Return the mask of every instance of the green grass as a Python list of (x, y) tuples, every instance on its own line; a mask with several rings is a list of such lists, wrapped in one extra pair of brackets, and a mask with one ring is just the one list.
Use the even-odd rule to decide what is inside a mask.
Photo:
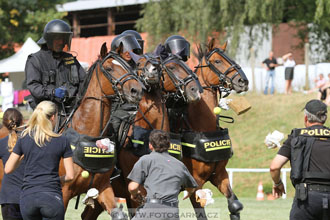
[[(278, 94), (274, 95), (264, 95), (252, 93), (248, 93), (244, 95), (253, 107), (247, 112), (238, 116), (231, 110), (221, 112), (225, 115), (232, 116), (235, 120), (235, 124), (227, 124), (223, 123), (222, 126), (229, 128), (229, 133), (233, 143), (234, 155), (229, 161), (227, 168), (268, 168), (278, 149), (268, 149), (263, 142), (267, 134), (277, 130), (285, 134), (285, 140), (293, 128), (304, 127), (304, 115), (302, 109), (308, 100), (316, 98), (316, 94), (310, 94), (294, 93), (291, 95)], [(272, 182), (269, 173), (234, 173), (234, 192), (240, 197), (255, 197), (259, 181), (262, 181), (264, 185), (270, 185)], [(288, 173), (287, 177), (288, 183), (288, 196), (293, 198), (294, 192)], [(228, 98), (233, 98), (240, 95), (232, 95)], [(289, 163), (284, 167), (290, 167)], [(325, 124), (329, 126), (329, 121)]]
[[(248, 220), (269, 220), (288, 219), (289, 214), (291, 207), (292, 202), (292, 198), (285, 199), (271, 200), (258, 201), (254, 198), (242, 198), (239, 200), (243, 203), (244, 207), (243, 211), (241, 213), (241, 219)], [(215, 203), (210, 205), (206, 207), (206, 211), (208, 214), (209, 220), (220, 220), (229, 220), (229, 212), (227, 208), (227, 200), (223, 197), (215, 197)], [(180, 195), (180, 214), (182, 220), (195, 220), (194, 216), (194, 212), (189, 200), (182, 200), (182, 195)], [(68, 220), (73, 220), (80, 219), (80, 215), (83, 210), (85, 206), (81, 204), (79, 205), (78, 210), (74, 210), (75, 199), (72, 199), (67, 211), (65, 219)], [(108, 220), (111, 218), (104, 212), (99, 216), (98, 220)]]

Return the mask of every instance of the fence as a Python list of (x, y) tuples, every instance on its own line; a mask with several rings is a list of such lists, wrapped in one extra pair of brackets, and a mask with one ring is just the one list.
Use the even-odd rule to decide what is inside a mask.
[[(236, 172), (270, 172), (270, 169), (268, 168), (226, 168), (227, 172), (228, 172), (230, 185), (233, 189), (233, 173)], [(284, 187), (286, 193), (287, 191), (287, 177), (286, 173), (291, 171), (291, 168), (282, 168), (281, 170), (282, 176), (282, 180)], [(282, 197), (284, 199), (286, 198), (286, 194), (283, 194)]]

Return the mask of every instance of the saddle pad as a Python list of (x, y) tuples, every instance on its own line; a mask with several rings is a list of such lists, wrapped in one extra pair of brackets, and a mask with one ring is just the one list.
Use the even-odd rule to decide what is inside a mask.
[(228, 128), (210, 132), (183, 132), (181, 141), (182, 148), (184, 157), (189, 157), (200, 161), (207, 162), (215, 162), (228, 159), (232, 157), (233, 153), (231, 142), (228, 132)]
[(70, 140), (72, 151), (73, 149), (73, 161), (80, 166), (86, 170), (93, 173), (103, 173), (109, 171), (115, 165), (116, 161), (116, 150), (111, 153), (106, 152), (102, 149), (96, 146), (96, 141), (106, 137), (93, 137), (85, 135), (80, 134), (73, 129), (69, 127), (63, 134)]
[[(132, 146), (132, 150), (133, 154), (139, 157), (150, 153), (151, 152), (149, 148), (149, 138), (150, 132), (153, 130), (148, 130), (139, 126), (134, 126), (133, 130), (133, 134), (131, 140)], [(180, 160), (182, 159), (182, 152), (180, 136), (179, 134), (169, 133), (170, 135), (170, 147), (168, 150), (169, 154), (174, 157)]]

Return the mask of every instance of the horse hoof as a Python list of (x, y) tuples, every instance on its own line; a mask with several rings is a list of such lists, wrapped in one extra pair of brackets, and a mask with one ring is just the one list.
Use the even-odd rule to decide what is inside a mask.
[(234, 200), (234, 201), (228, 204), (228, 208), (231, 214), (232, 212), (233, 214), (234, 216), (235, 214), (240, 212), (243, 208), (243, 204), (238, 200)]
[(230, 220), (240, 220), (240, 214), (230, 214)]
[(112, 210), (110, 215), (112, 219), (113, 220), (128, 220), (128, 215), (119, 208), (116, 208)]

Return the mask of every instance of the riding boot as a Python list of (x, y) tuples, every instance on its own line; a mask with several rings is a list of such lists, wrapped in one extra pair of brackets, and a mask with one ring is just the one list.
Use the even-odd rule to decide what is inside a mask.
[(240, 220), (240, 214), (238, 213), (236, 214), (230, 214), (230, 220)]

